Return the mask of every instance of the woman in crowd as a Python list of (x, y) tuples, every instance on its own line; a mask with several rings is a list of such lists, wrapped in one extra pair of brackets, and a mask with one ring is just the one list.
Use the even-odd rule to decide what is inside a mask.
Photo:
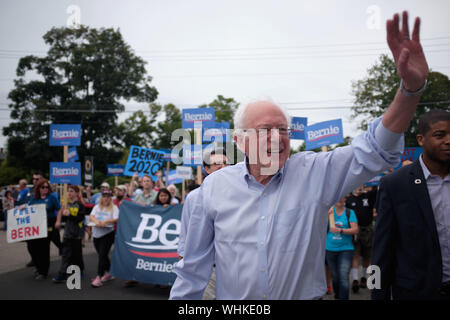
[(99, 204), (94, 207), (90, 215), (90, 221), (95, 224), (92, 231), (94, 240), (94, 245), (98, 255), (98, 265), (96, 278), (92, 281), (91, 286), (97, 288), (101, 286), (105, 282), (113, 279), (113, 277), (109, 274), (110, 262), (108, 255), (111, 248), (114, 242), (114, 224), (117, 223), (119, 215), (119, 209), (113, 204), (111, 191), (106, 190), (102, 192), (99, 202)]
[(163, 188), (161, 189), (160, 189), (156, 197), (154, 204), (157, 205), (162, 205), (165, 207), (166, 207), (171, 204), (172, 198), (172, 196), (168, 189)]
[(47, 237), (27, 241), (28, 248), (37, 269), (35, 276), (35, 280), (41, 280), (47, 278), (50, 262), (50, 240), (55, 237), (53, 233), (58, 232), (55, 228), (56, 219), (55, 212), (60, 211), (60, 204), (56, 198), (52, 194), (52, 190), (48, 180), (41, 178), (34, 189), (34, 194), (28, 204), (31, 205), (45, 204), (46, 208), (48, 233)]
[[(354, 249), (353, 242), (353, 235), (358, 234), (358, 225), (356, 216), (353, 210), (345, 208), (345, 203), (346, 197), (340, 199), (330, 211), (329, 227), (327, 235), (326, 246), (326, 260), (331, 272), (333, 288), (336, 299), (345, 300), (349, 300), (349, 272), (350, 272)], [(330, 222), (334, 220), (334, 224)]]

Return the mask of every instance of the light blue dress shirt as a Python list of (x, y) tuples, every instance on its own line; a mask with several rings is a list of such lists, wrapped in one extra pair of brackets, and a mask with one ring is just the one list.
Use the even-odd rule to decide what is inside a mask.
[(170, 299), (200, 299), (211, 275), (212, 267), (216, 263), (216, 299), (318, 299), (327, 291), (325, 276), (325, 246), (327, 230), (327, 213), (329, 208), (343, 196), (381, 172), (398, 164), (404, 147), (403, 135), (394, 133), (384, 128), (379, 118), (370, 124), (367, 132), (355, 138), (350, 146), (343, 147), (327, 153), (301, 152), (291, 156), (265, 187), (250, 174), (244, 162), (218, 170), (206, 178), (190, 205), (192, 210), (185, 242), (184, 258), (173, 267), (177, 277), (170, 294)]
[(438, 175), (432, 175), (424, 163), (421, 155), (419, 159), (424, 175), (426, 181), (435, 220), (440, 245), (443, 269), (443, 277), (442, 281), (445, 282), (450, 281), (450, 174), (443, 179)]

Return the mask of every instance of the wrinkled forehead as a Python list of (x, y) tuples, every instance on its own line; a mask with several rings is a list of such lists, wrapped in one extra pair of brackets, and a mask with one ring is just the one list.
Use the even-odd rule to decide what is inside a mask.
[(276, 105), (270, 102), (258, 102), (251, 104), (247, 107), (246, 122), (246, 127), (249, 128), (270, 127), (274, 127), (287, 126), (288, 124), (286, 117), (280, 108)]

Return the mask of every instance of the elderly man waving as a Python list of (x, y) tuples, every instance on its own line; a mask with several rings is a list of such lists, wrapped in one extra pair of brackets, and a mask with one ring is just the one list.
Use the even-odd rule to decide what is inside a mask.
[(216, 299), (318, 299), (326, 292), (325, 272), (324, 268), (327, 213), (330, 206), (343, 196), (384, 170), (397, 165), (404, 146), (403, 133), (408, 127), (426, 83), (428, 68), (419, 40), (419, 17), (415, 22), (411, 39), (409, 35), (407, 13), (403, 12), (401, 30), (398, 15), (387, 21), (387, 40), (394, 57), (402, 81), (394, 100), (384, 115), (370, 124), (367, 132), (355, 138), (350, 146), (343, 147), (327, 153), (302, 152), (290, 157), (289, 116), (277, 105), (269, 101), (259, 101), (242, 106), (237, 112), (235, 118), (235, 141), (246, 156), (245, 161), (218, 171), (208, 176), (200, 188), (194, 204), (186, 238), (184, 257), (174, 268), (177, 278), (171, 290), (170, 299), (200, 299), (210, 277), (212, 266), (216, 263)]

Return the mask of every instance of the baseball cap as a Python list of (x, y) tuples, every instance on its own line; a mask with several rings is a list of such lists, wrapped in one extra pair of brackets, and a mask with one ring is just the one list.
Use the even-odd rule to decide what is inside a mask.
[(110, 188), (110, 186), (107, 182), (103, 182), (101, 185), (101, 187), (105, 187)]

